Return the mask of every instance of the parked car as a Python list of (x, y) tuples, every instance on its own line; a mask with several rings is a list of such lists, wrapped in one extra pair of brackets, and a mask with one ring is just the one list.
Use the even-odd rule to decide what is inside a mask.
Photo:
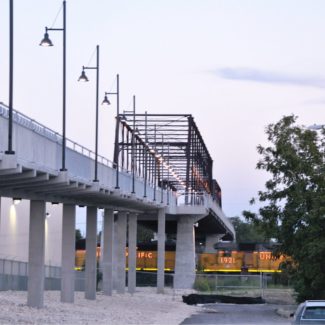
[(302, 324), (316, 325), (325, 324), (325, 300), (307, 300), (298, 306), (296, 311), (293, 315), (293, 319), (292, 323), (293, 325)]

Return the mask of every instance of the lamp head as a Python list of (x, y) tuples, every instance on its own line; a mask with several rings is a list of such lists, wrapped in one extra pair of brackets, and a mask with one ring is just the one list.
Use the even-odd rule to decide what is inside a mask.
[(51, 40), (50, 41), (49, 36), (47, 30), (47, 28), (44, 35), (44, 37), (40, 43), (39, 45), (41, 46), (48, 47), (53, 46), (53, 44)]
[(111, 104), (106, 94), (104, 97), (104, 101), (103, 99), (102, 104), (103, 105), (107, 106)]
[(18, 205), (21, 201), (23, 199), (19, 198), (13, 198), (13, 201), (14, 205)]
[(79, 81), (84, 82), (88, 82), (89, 81), (87, 76), (86, 75), (84, 69), (83, 69), (81, 74), (78, 80)]

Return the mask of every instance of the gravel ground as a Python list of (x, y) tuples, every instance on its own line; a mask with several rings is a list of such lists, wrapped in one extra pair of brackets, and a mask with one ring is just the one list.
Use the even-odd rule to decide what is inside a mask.
[(84, 299), (84, 293), (76, 291), (74, 304), (60, 303), (60, 293), (57, 291), (46, 291), (44, 297), (44, 308), (40, 309), (31, 308), (26, 305), (27, 297), (27, 292), (11, 291), (0, 292), (0, 324), (108, 324), (112, 325), (127, 324), (137, 324), (168, 325), (179, 324), (186, 318), (200, 310), (200, 307), (186, 305), (182, 302), (181, 293), (174, 295), (172, 291), (167, 290), (165, 294), (156, 294), (154, 289), (150, 288), (138, 288), (137, 292), (133, 295), (127, 293), (123, 295), (119, 294), (114, 294), (110, 297), (98, 293), (96, 300), (93, 301)]

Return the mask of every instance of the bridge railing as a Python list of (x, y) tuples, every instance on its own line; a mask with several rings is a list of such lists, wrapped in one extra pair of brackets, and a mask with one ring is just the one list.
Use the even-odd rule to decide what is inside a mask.
[[(62, 136), (57, 132), (49, 128), (29, 117), (18, 111), (14, 110), (13, 113), (13, 121), (18, 124), (31, 130), (53, 141), (62, 146)], [(71, 149), (79, 153), (92, 159), (95, 159), (95, 152), (81, 145), (70, 139), (66, 138), (66, 147)], [(98, 162), (110, 167), (114, 167), (114, 163), (110, 160), (98, 154)], [(9, 110), (7, 106), (1, 103), (0, 104), (0, 115), (8, 119), (9, 117)]]
[(208, 193), (200, 192), (184, 192), (177, 196), (177, 205), (179, 206), (183, 205), (198, 206), (206, 206), (210, 195)]

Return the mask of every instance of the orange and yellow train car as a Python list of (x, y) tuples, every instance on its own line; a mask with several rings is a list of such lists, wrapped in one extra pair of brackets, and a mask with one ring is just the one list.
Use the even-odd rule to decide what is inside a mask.
[[(262, 272), (267, 273), (281, 272), (280, 268), (280, 264), (285, 260), (284, 256), (277, 257), (273, 256), (271, 251), (255, 251), (251, 252), (243, 251), (227, 251), (219, 250), (215, 253), (205, 253), (197, 254), (197, 269), (204, 272), (241, 273), (245, 272), (254, 273), (258, 273)], [(153, 250), (137, 250), (137, 270), (148, 271), (157, 271), (157, 251)], [(175, 263), (175, 250), (170, 251), (166, 250), (165, 255), (165, 271), (174, 271)], [(76, 269), (82, 269), (85, 264), (85, 250), (79, 250), (76, 251), (75, 265), (76, 263)], [(128, 266), (128, 251), (126, 247), (126, 269)], [(100, 247), (97, 247), (97, 258), (99, 261), (100, 255)]]

